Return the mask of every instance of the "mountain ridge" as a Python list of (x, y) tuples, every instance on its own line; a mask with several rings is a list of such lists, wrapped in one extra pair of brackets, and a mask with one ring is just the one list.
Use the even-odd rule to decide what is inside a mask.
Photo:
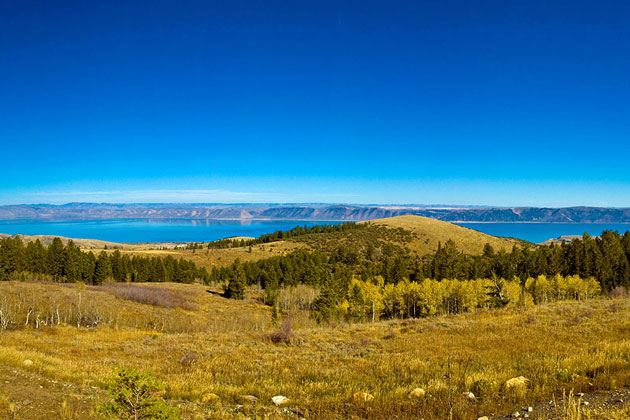
[(584, 206), (556, 208), (542, 207), (446, 207), (403, 205), (312, 204), (180, 204), (174, 203), (136, 204), (82, 203), (69, 203), (61, 205), (39, 204), (6, 205), (0, 206), (0, 220), (8, 221), (13, 220), (64, 221), (123, 219), (166, 219), (269, 220), (361, 221), (408, 215), (416, 215), (451, 222), (535, 222), (558, 223), (630, 223), (630, 208), (588, 207)]

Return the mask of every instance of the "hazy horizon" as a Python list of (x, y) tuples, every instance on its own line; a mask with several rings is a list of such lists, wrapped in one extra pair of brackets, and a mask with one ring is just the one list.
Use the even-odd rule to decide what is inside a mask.
[[(322, 191), (335, 190), (327, 193), (300, 192), (300, 181), (296, 181), (281, 190), (278, 184), (271, 190), (259, 190), (191, 189), (192, 182), (181, 189), (160, 189), (142, 188), (131, 190), (119, 190), (117, 185), (108, 190), (99, 188), (80, 190), (48, 189), (37, 186), (26, 188), (0, 188), (0, 205), (31, 204), (63, 204), (75, 202), (106, 203), (260, 203), (332, 203), (398, 205), (402, 203), (431, 203), (427, 205), (465, 206), (516, 207), (630, 207), (630, 184), (606, 182), (577, 183), (569, 182), (541, 185), (541, 183), (500, 181), (482, 184), (467, 181), (437, 181), (433, 184), (400, 181), (396, 183), (376, 180), (368, 182), (337, 180), (334, 187), (318, 183)], [(312, 187), (314, 180), (303, 180)]]
[(338, 202), (226, 202), (102, 202), (80, 201), (74, 201), (72, 202), (48, 203), (44, 202), (30, 203), (0, 204), (0, 207), (17, 206), (51, 206), (59, 207), (77, 205), (85, 205), (140, 206), (253, 206), (345, 206), (368, 207), (397, 207), (437, 209), (441, 208), (482, 209), (486, 208), (490, 209), (494, 208), (501, 209), (532, 207), (537, 208), (551, 208), (555, 209), (566, 208), (580, 208), (584, 207), (618, 209), (625, 209), (630, 208), (630, 206), (587, 206), (583, 205), (563, 206), (529, 206), (507, 205), (484, 205), (452, 204), (436, 203), (432, 204), (414, 203), (382, 203)]

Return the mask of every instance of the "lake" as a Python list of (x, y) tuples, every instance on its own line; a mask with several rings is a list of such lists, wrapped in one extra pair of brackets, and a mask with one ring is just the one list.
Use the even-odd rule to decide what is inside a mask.
[[(18, 221), (0, 221), (0, 233), (35, 235), (56, 235), (74, 238), (98, 239), (107, 241), (131, 243), (144, 242), (205, 242), (232, 236), (244, 236), (255, 237), (279, 230), (288, 230), (298, 226), (312, 226), (316, 224), (338, 224), (343, 222), (337, 221), (317, 221), (283, 220), (266, 221), (256, 220), (245, 221), (233, 220), (179, 220), (119, 219), (117, 220), (104, 220), (48, 222), (26, 220)], [(492, 235), (513, 237), (533, 242), (539, 242), (564, 235), (581, 235), (586, 232), (593, 236), (600, 235), (602, 231), (608, 229), (623, 232), (630, 229), (630, 224), (580, 224), (558, 223), (459, 223), (460, 225)]]
[(615, 224), (595, 223), (526, 223), (511, 222), (507, 223), (457, 223), (457, 224), (495, 236), (513, 237), (535, 243), (542, 242), (548, 239), (555, 238), (565, 235), (582, 235), (586, 232), (592, 236), (598, 236), (605, 230), (619, 231), (620, 233), (624, 233), (630, 229), (630, 224), (619, 223)]
[(340, 224), (342, 221), (302, 221), (298, 220), (250, 221), (228, 220), (200, 220), (162, 219), (158, 220), (144, 219), (118, 219), (116, 220), (103, 220), (48, 222), (26, 220), (20, 221), (0, 221), (0, 233), (34, 235), (55, 235), (73, 238), (97, 239), (106, 241), (128, 243), (151, 242), (206, 242), (233, 236), (241, 236), (256, 237), (279, 230), (289, 230), (298, 226), (312, 226), (318, 224)]

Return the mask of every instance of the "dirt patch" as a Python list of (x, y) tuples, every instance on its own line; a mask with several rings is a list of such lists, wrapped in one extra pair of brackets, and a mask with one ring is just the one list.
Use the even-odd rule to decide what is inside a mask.
[[(35, 373), (11, 368), (4, 366), (0, 366), (0, 398), (2, 402), (0, 406), (0, 418), (13, 418), (23, 420), (35, 420), (61, 418), (62, 403), (66, 402), (66, 412), (73, 416), (66, 418), (85, 419), (95, 418), (92, 413), (96, 405), (96, 398), (104, 394), (102, 390), (95, 388), (81, 388), (69, 383), (65, 383), (49, 379)], [(8, 404), (14, 405), (17, 414), (13, 417), (8, 412)]]
[[(589, 393), (580, 393), (573, 396), (572, 401), (573, 404), (580, 404), (583, 412), (588, 412), (592, 419), (607, 418), (605, 414), (611, 410), (622, 408), (630, 404), (630, 388), (625, 388), (621, 389), (608, 391), (601, 391)], [(500, 416), (487, 416), (492, 420), (504, 420), (517, 418), (519, 419), (523, 418), (551, 420), (561, 420), (565, 418), (563, 414), (564, 410), (564, 399), (568, 399), (568, 395), (563, 396), (559, 395), (553, 400), (539, 403), (531, 406), (534, 409), (529, 413), (526, 406), (518, 410), (519, 416), (514, 418), (513, 413)]]

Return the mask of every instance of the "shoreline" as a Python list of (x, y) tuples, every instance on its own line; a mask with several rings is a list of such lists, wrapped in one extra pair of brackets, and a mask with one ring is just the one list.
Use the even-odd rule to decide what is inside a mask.
[[(243, 222), (304, 222), (368, 222), (382, 218), (366, 219), (309, 219), (299, 218), (295, 219), (289, 218), (192, 218), (188, 217), (184, 218), (175, 218), (169, 217), (163, 218), (137, 217), (125, 218), (96, 218), (74, 219), (0, 219), (0, 224), (5, 223), (9, 224), (13, 223), (17, 224), (22, 223), (64, 223), (97, 222), (136, 221), (158, 222), (163, 221), (219, 221), (234, 222), (238, 221)], [(464, 220), (449, 220), (430, 218), (439, 221), (456, 224), (466, 223), (487, 224), (564, 224), (568, 225), (587, 224), (626, 224), (630, 225), (630, 221), (594, 221), (596, 222), (584, 221), (571, 222), (563, 221), (486, 221)]]

